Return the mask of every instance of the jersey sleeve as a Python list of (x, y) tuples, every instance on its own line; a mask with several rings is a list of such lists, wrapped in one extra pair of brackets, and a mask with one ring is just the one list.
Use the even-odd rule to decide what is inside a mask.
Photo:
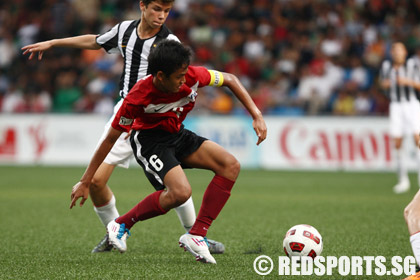
[(125, 132), (129, 132), (139, 111), (140, 110), (139, 106), (138, 106), (128, 103), (125, 99), (119, 110), (114, 118), (112, 123), (111, 125), (114, 129)]
[(223, 74), (220, 72), (216, 70), (208, 70), (207, 68), (199, 66), (190, 66), (186, 76), (186, 79), (189, 86), (192, 86), (198, 83), (198, 87), (210, 86), (214, 86), (219, 87), (223, 85), (224, 79)]
[(120, 52), (120, 51), (118, 47), (118, 40), (119, 28), (120, 24), (117, 24), (111, 29), (105, 33), (97, 36), (96, 39), (97, 44), (101, 46), (107, 53), (116, 53)]

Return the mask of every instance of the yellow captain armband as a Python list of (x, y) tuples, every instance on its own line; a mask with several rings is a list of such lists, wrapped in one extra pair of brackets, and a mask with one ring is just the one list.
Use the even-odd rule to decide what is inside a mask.
[(208, 70), (211, 76), (211, 79), (209, 85), (211, 86), (215, 86), (219, 87), (223, 85), (224, 79), (223, 74), (221, 72), (214, 70)]

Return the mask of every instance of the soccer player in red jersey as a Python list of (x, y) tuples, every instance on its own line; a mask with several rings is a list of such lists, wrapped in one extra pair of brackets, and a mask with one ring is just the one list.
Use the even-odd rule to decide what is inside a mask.
[[(111, 124), (124, 99), (136, 82), (148, 74), (148, 56), (151, 49), (161, 40), (166, 39), (179, 40), (164, 24), (170, 12), (175, 0), (140, 0), (141, 19), (137, 20), (127, 20), (119, 23), (105, 33), (98, 35), (92, 34), (46, 41), (33, 44), (23, 47), (24, 54), (30, 54), (28, 59), (32, 59), (38, 52), (38, 59), (41, 60), (45, 51), (55, 47), (67, 47), (98, 50), (102, 48), (108, 53), (120, 53), (124, 59), (124, 69), (121, 76), (119, 93), (121, 98), (114, 108), (114, 114), (105, 126), (101, 139), (105, 138)], [(133, 155), (132, 149), (126, 133), (122, 133), (93, 177), (89, 190), (94, 209), (104, 226), (119, 216), (116, 204), (116, 199), (107, 182), (116, 166), (128, 168)], [(195, 222), (196, 216), (192, 196), (186, 202), (175, 209), (182, 225), (187, 232)], [(109, 242), (107, 233), (102, 240), (93, 248), (92, 253), (108, 252), (114, 248)], [(211, 253), (224, 253), (224, 247), (222, 243), (209, 239)]]
[(193, 254), (197, 260), (207, 263), (217, 263), (210, 253), (206, 240), (207, 231), (226, 203), (240, 170), (240, 165), (236, 158), (219, 145), (184, 128), (182, 122), (194, 106), (198, 88), (206, 86), (227, 86), (245, 107), (253, 119), (253, 127), (258, 137), (257, 146), (266, 138), (267, 130), (263, 117), (246, 90), (236, 76), (200, 67), (190, 66), (191, 50), (176, 41), (163, 40), (151, 52), (149, 59), (150, 75), (137, 82), (125, 99), (114, 120), (108, 134), (97, 149), (80, 181), (72, 188), (70, 209), (74, 206), (79, 198), (87, 199), (89, 192), (89, 184), (96, 171), (122, 132), (126, 132), (132, 129), (130, 140), (137, 161), (143, 168), (149, 180), (155, 188), (155, 192), (145, 198), (127, 213), (110, 222), (107, 227), (110, 241), (120, 252), (126, 251), (126, 239), (129, 234), (129, 230), (135, 223), (161, 215), (182, 204), (191, 196), (191, 187), (182, 168), (198, 168), (212, 170), (215, 174), (205, 192), (200, 210), (195, 223), (188, 233), (182, 235), (179, 241), (181, 247)]

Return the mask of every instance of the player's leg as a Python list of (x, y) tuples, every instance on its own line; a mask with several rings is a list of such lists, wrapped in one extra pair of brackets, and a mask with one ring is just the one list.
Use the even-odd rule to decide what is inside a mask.
[[(129, 230), (133, 225), (139, 221), (143, 221), (164, 214), (171, 209), (184, 203), (191, 197), (191, 188), (183, 170), (180, 165), (178, 165), (168, 171), (163, 180), (166, 189), (157, 191), (148, 196), (128, 212), (122, 216), (111, 222), (108, 226), (109, 237), (112, 244), (121, 252), (125, 252), (127, 248), (124, 236), (130, 235)], [(194, 241), (189, 245), (183, 247), (194, 255), (198, 261), (201, 261), (207, 263), (217, 263), (211, 255), (203, 237)]]
[(414, 136), (414, 141), (416, 149), (417, 168), (417, 179), (418, 185), (420, 188), (420, 150), (419, 145), (420, 137), (418, 133), (415, 133)]
[[(101, 222), (106, 227), (108, 223), (118, 217), (119, 215), (118, 211), (116, 207), (116, 200), (112, 192), (107, 183), (116, 165), (111, 165), (106, 163), (102, 163), (95, 174), (92, 180), (89, 190), (92, 202), (94, 206), (94, 210)], [(91, 253), (98, 253), (107, 252), (111, 251), (113, 247), (109, 243), (108, 236), (109, 235), (105, 234), (101, 241), (92, 249)]]
[(196, 219), (196, 214), (194, 204), (191, 196), (186, 202), (179, 206), (175, 208), (174, 208), (181, 223), (181, 224), (187, 232), (190, 230), (194, 223)]
[(195, 223), (191, 230), (186, 234), (180, 237), (179, 245), (194, 255), (196, 259), (203, 262), (216, 263), (214, 259), (208, 256), (203, 258), (203, 254), (197, 252), (203, 252), (207, 249), (206, 240), (207, 231), (222, 209), (230, 196), (230, 192), (239, 173), (240, 167), (239, 162), (229, 153), (222, 147), (211, 141), (208, 140), (203, 142), (197, 150), (183, 159), (183, 164), (192, 167), (211, 170), (216, 174), (208, 186), (205, 192), (200, 210)]
[(116, 248), (122, 252), (126, 251), (126, 246), (124, 238), (126, 231), (130, 229), (136, 222), (146, 220), (164, 214), (170, 209), (181, 205), (189, 199), (191, 195), (191, 188), (187, 179), (175, 155), (175, 151), (172, 147), (172, 143), (176, 140), (177, 136), (163, 131), (146, 131), (134, 131), (131, 136), (130, 140), (134, 155), (138, 163), (143, 169), (146, 176), (157, 191), (153, 193), (145, 198), (127, 213), (110, 222), (107, 227), (110, 241)]
[(413, 252), (419, 266), (420, 266), (420, 191), (418, 191), (411, 202), (407, 206), (404, 211), (404, 217), (407, 224), (410, 236), (410, 240)]
[[(128, 168), (131, 157), (133, 157), (133, 151), (129, 139), (125, 139), (126, 135), (125, 132), (117, 141), (108, 155), (95, 174), (90, 187), (90, 193), (92, 201), (94, 205), (94, 209), (102, 223), (107, 226), (109, 222), (119, 217), (119, 214), (115, 202), (115, 198), (107, 183), (116, 165), (123, 167)], [(192, 198), (189, 198), (186, 202), (175, 209), (177, 213), (182, 226), (188, 231), (194, 223), (196, 218), (195, 210)], [(109, 251), (113, 248), (108, 243), (108, 237), (106, 235), (91, 252), (100, 252)], [(217, 253), (223, 253), (224, 249), (223, 244), (214, 243), (214, 251)]]
[[(116, 165), (126, 168), (129, 168), (129, 163), (133, 155), (130, 143), (128, 139), (126, 139), (127, 133), (123, 133), (116, 142), (107, 156), (94, 175), (90, 187), (90, 193), (92, 201), (94, 205), (94, 210), (105, 227), (112, 221), (119, 216), (116, 206), (116, 199), (108, 185), (108, 181)], [(92, 251), (92, 253), (106, 252), (111, 251), (113, 247), (109, 243), (108, 237), (107, 233)], [(107, 123), (103, 136), (104, 137), (107, 133), (110, 123)]]
[(404, 128), (407, 124), (404, 121), (404, 109), (401, 104), (397, 103), (391, 103), (390, 108), (389, 117), (390, 115), (390, 133), (393, 139), (393, 143), (395, 151), (395, 156), (397, 169), (397, 173), (398, 183), (394, 186), (393, 191), (396, 193), (402, 193), (408, 191), (410, 185), (408, 175), (408, 171), (406, 165), (404, 150), (402, 148), (403, 136), (404, 132)]
[[(138, 203), (138, 204), (125, 214), (110, 222), (107, 227), (110, 241), (120, 252), (125, 252), (127, 248), (124, 236), (129, 235), (129, 231), (137, 222), (147, 220), (166, 213), (171, 209), (185, 203), (191, 196), (191, 188), (183, 170), (179, 164), (168, 171), (164, 170), (158, 173), (154, 171), (157, 177), (151, 178), (151, 182), (156, 186), (155, 179), (161, 180), (164, 183), (156, 188), (162, 187), (163, 185), (167, 187), (151, 194)], [(168, 162), (163, 159), (162, 160), (164, 166)]]
[(109, 222), (119, 216), (119, 214), (116, 208), (115, 198), (112, 192), (107, 183), (116, 165), (111, 165), (103, 162), (98, 169), (93, 178), (89, 190), (92, 202), (94, 206), (94, 210), (97, 214), (102, 223), (106, 226)]
[(216, 174), (208, 186), (203, 197), (203, 201), (195, 223), (193, 227), (190, 231), (191, 234), (203, 236), (207, 236), (207, 231), (213, 220), (215, 220), (230, 196), (230, 192), (236, 179), (239, 174), (240, 169), (240, 165), (236, 158), (219, 145), (211, 141), (208, 140), (203, 142), (199, 148), (195, 152), (188, 156), (183, 161), (183, 163), (191, 167), (211, 170)]
[[(185, 203), (173, 209), (175, 210), (182, 225), (186, 231), (187, 233), (191, 229), (194, 224), (196, 220), (196, 214), (194, 205), (192, 199), (192, 195)], [(225, 250), (225, 248), (224, 244), (215, 240), (211, 239), (207, 239), (208, 244), (210, 253), (213, 254), (223, 254)]]
[(407, 113), (406, 116), (408, 120), (407, 122), (410, 130), (409, 132), (413, 135), (414, 143), (415, 147), (417, 147), (416, 152), (417, 165), (418, 181), (418, 185), (420, 188), (420, 149), (418, 145), (419, 145), (420, 135), (419, 137), (420, 129), (420, 103), (416, 100), (414, 100), (409, 103), (410, 108)]
[[(112, 220), (119, 216), (117, 209), (116, 210), (115, 198), (107, 183), (116, 165), (119, 165), (126, 168), (129, 168), (129, 162), (132, 152), (129, 140), (126, 139), (127, 133), (122, 133), (116, 142), (108, 155), (95, 173), (90, 186), (90, 195), (94, 206), (94, 210), (97, 214), (100, 220), (105, 226)], [(121, 99), (114, 107), (114, 113), (105, 126), (101, 137), (98, 143), (99, 144), (107, 135), (112, 122), (115, 116), (122, 104), (123, 100)]]
[(393, 140), (395, 151), (397, 169), (397, 173), (398, 183), (393, 187), (393, 191), (396, 193), (403, 193), (409, 190), (410, 186), (410, 185), (406, 163), (404, 150), (402, 147), (403, 138), (402, 137), (398, 137), (393, 139)]
[[(130, 229), (133, 225), (139, 221), (143, 221), (160, 215), (164, 214), (171, 209), (183, 204), (191, 197), (191, 187), (185, 174), (180, 165), (177, 165), (167, 171), (157, 172), (153, 173), (158, 177), (158, 179), (148, 176), (149, 179), (155, 187), (157, 191), (148, 196), (140, 202), (138, 204), (125, 214), (117, 218), (116, 222), (120, 224), (125, 224), (125, 228)], [(162, 184), (159, 185), (155, 182), (161, 180)], [(162, 158), (163, 164), (167, 164)]]

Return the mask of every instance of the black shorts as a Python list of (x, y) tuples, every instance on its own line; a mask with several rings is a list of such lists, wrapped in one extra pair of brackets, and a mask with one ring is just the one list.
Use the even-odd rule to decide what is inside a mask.
[(133, 131), (130, 138), (131, 144), (136, 160), (142, 167), (147, 177), (156, 190), (161, 190), (165, 188), (163, 180), (167, 172), (177, 165), (180, 165), (184, 168), (189, 168), (188, 166), (182, 165), (182, 160), (197, 150), (206, 139), (206, 138), (199, 136), (191, 131), (182, 127), (178, 133), (170, 133), (166, 131), (154, 129), (138, 131)]

